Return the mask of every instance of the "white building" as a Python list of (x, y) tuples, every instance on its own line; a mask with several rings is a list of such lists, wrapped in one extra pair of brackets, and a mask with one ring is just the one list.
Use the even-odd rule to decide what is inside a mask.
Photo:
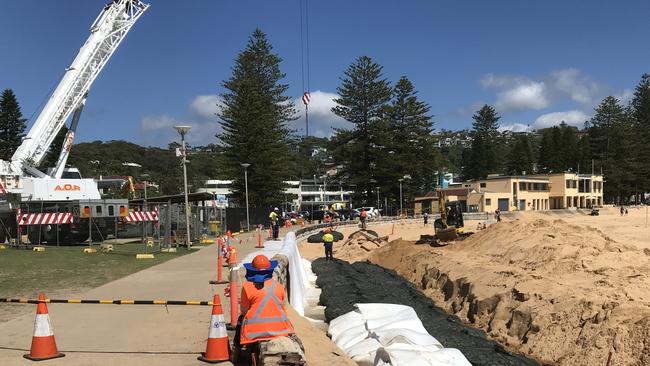
[[(346, 203), (350, 208), (350, 202), (353, 191), (350, 187), (346, 187), (337, 182), (313, 178), (315, 179), (305, 179), (297, 181), (284, 181), (287, 186), (285, 190), (286, 198), (284, 204), (287, 210), (317, 210), (324, 206), (330, 206), (335, 203)], [(197, 192), (206, 192), (214, 195), (217, 202), (217, 206), (227, 207), (228, 196), (232, 193), (231, 186), (232, 180), (207, 180), (202, 188), (198, 188)]]

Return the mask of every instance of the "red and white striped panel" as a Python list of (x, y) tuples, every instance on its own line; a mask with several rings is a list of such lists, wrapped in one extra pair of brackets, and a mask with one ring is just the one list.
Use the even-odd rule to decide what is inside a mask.
[(125, 222), (152, 222), (150, 221), (157, 222), (158, 220), (158, 211), (131, 211), (124, 219)]
[(27, 213), (23, 214), (18, 210), (17, 216), (17, 220), (18, 226), (41, 225), (64, 224), (68, 224), (72, 223), (73, 216), (72, 213)]
[(1, 182), (0, 184), (0, 194), (6, 194), (7, 192), (3, 184)]

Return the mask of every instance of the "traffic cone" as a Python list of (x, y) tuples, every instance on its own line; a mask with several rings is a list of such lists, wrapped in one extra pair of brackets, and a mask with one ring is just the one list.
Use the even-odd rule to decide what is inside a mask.
[(62, 353), (58, 352), (49, 316), (44, 294), (40, 293), (39, 296), (39, 303), (37, 304), (37, 308), (35, 324), (30, 353), (22, 356), (28, 360), (38, 361), (62, 357), (66, 356)]
[(206, 351), (200, 355), (197, 359), (208, 363), (217, 363), (230, 360), (229, 351), (229, 342), (221, 304), (219, 295), (215, 294), (213, 300), (213, 305), (209, 333), (207, 341)]
[(264, 246), (262, 244), (261, 232), (262, 230), (262, 225), (259, 225), (257, 230), (258, 238), (258, 243), (256, 247), (257, 248), (264, 248)]

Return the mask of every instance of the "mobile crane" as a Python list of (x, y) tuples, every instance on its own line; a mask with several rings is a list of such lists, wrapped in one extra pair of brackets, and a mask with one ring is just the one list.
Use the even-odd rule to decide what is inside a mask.
[[(4, 191), (4, 200), (0, 204), (0, 243), (15, 235), (20, 227), (27, 233), (31, 242), (62, 240), (82, 240), (88, 237), (92, 225), (100, 234), (109, 227), (108, 223), (128, 215), (128, 200), (102, 200), (96, 182), (92, 179), (82, 179), (77, 169), (67, 169), (66, 164), (83, 107), (90, 88), (98, 75), (140, 16), (148, 9), (149, 5), (138, 0), (114, 0), (104, 6), (90, 28), (90, 35), (77, 54), (31, 127), (9, 162), (0, 160), (0, 192)], [(55, 166), (43, 172), (37, 168), (42, 162), (55, 138), (72, 114), (72, 120)]]

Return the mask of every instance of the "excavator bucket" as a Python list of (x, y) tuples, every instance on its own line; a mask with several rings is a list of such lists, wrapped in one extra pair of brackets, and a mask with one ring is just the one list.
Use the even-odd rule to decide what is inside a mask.
[(436, 229), (436, 237), (439, 241), (444, 242), (456, 240), (458, 237), (458, 235), (455, 227), (447, 227), (449, 228), (440, 229)]

